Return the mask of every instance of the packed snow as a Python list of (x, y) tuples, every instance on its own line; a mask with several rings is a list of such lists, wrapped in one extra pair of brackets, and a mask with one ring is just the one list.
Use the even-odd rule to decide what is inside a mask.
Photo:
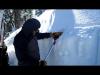
[[(81, 10), (73, 10), (69, 9), (65, 10), (64, 9), (62, 10), (59, 9), (55, 10), (46, 10), (43, 14), (38, 17), (35, 17), (40, 21), (41, 25), (40, 32), (60, 32), (62, 31), (63, 33), (60, 38), (56, 40), (56, 43), (54, 47), (46, 61), (47, 61), (48, 65), (83, 65), (100, 65), (100, 40), (99, 42), (100, 34), (100, 10)], [(9, 64), (12, 65), (17, 65), (17, 60), (14, 49), (13, 44), (12, 46), (14, 36), (21, 30), (21, 28), (11, 34), (5, 41), (6, 44), (8, 48), (7, 53), (8, 51), (9, 57)], [(49, 50), (53, 43), (53, 38), (49, 38), (49, 39), (38, 40), (40, 51), (41, 59), (44, 59), (47, 55)]]

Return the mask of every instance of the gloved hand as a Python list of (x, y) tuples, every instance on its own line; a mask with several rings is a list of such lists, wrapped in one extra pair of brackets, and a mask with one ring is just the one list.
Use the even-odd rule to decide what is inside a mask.
[(51, 37), (55, 38), (53, 39), (55, 40), (59, 38), (59, 36), (63, 33), (61, 32), (53, 32), (52, 34), (51, 32)]
[(39, 62), (39, 66), (46, 66), (47, 64), (48, 63), (44, 60), (40, 60)]

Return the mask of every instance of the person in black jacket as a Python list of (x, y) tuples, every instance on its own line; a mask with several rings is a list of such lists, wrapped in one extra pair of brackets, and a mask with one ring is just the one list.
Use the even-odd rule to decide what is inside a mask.
[[(40, 57), (39, 49), (38, 42), (37, 40), (47, 38), (53, 37), (55, 36), (51, 33), (40, 33), (38, 29), (40, 28), (40, 23), (37, 19), (31, 18), (33, 19), (29, 19), (23, 24), (22, 29), (19, 33), (15, 36), (13, 44), (15, 49), (15, 53), (18, 60), (18, 65), (21, 66), (34, 66), (39, 65)], [(58, 36), (60, 35), (55, 35)]]

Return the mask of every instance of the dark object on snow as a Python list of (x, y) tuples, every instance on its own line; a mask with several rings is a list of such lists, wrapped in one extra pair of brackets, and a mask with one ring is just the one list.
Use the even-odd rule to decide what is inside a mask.
[(38, 42), (37, 40), (51, 37), (51, 34), (49, 33), (39, 33), (38, 29), (40, 28), (40, 22), (37, 20), (33, 18), (32, 19), (28, 19), (23, 25), (22, 30), (15, 36), (13, 44), (15, 48), (15, 52), (18, 60), (18, 64), (21, 66), (32, 66), (39, 65), (40, 55), (39, 51)]
[(7, 52), (6, 53), (7, 49), (7, 46), (4, 46), (0, 47), (0, 66), (9, 66), (8, 62), (9, 58)]
[(47, 66), (47, 62), (44, 60), (40, 60), (39, 62), (39, 66)]

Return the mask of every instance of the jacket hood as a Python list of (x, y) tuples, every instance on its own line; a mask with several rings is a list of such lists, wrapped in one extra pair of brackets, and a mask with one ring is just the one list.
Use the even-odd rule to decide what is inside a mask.
[(29, 19), (23, 24), (22, 29), (22, 31), (27, 38), (30, 34), (32, 34), (32, 32), (38, 29), (39, 27), (40, 29), (40, 23), (37, 19), (31, 18), (33, 19)]

